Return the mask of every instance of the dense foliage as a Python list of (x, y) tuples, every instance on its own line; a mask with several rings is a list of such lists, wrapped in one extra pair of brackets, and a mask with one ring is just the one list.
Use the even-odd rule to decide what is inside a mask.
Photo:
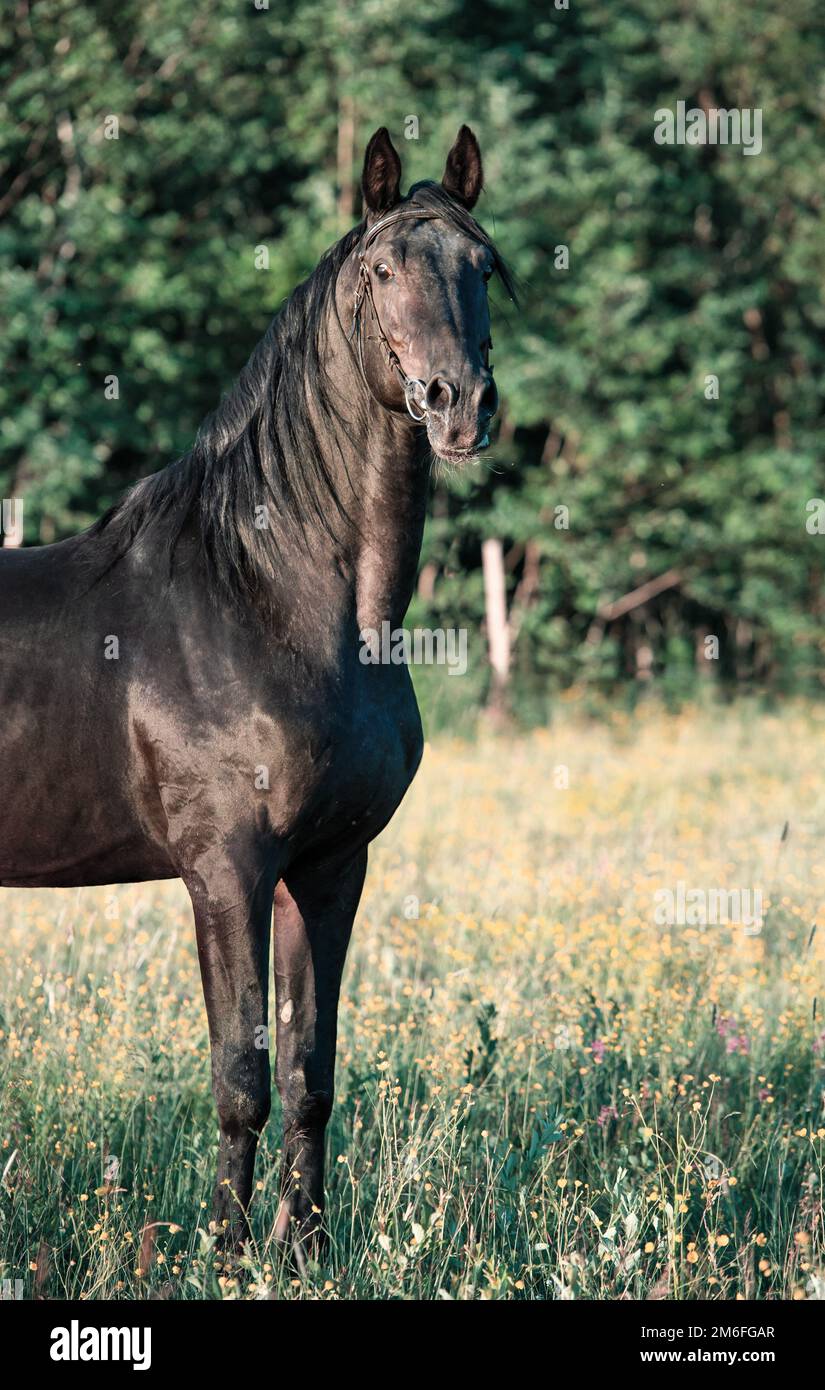
[[(469, 121), (483, 142), (488, 187), (478, 211), (509, 257), (523, 285), (520, 308), (497, 305), (494, 355), (504, 404), (490, 465), (436, 482), (415, 618), (483, 630), (482, 540), (496, 536), (504, 546), (514, 630), (513, 681), (523, 709), (541, 714), (548, 692), (571, 683), (596, 689), (659, 682), (678, 695), (706, 676), (775, 690), (822, 689), (822, 577), (825, 543), (805, 506), (825, 492), (820, 440), (825, 372), (825, 248), (821, 182), (825, 33), (815, 0), (778, 7), (765, 0), (696, 0), (688, 9), (653, 0), (487, 1), (429, 0), (401, 9), (389, 0), (218, 0), (206, 7), (179, 0), (19, 0), (7, 9), (0, 38), (0, 343), (0, 491), (26, 501), (26, 541), (51, 540), (87, 524), (132, 480), (161, 466), (187, 445), (286, 295), (358, 213), (357, 177), (365, 138), (381, 123), (390, 127), (410, 180), (437, 174), (459, 123)], [(762, 110), (762, 150), (655, 143), (655, 111), (677, 105)], [(664, 588), (616, 615), (609, 605), (664, 576)]]

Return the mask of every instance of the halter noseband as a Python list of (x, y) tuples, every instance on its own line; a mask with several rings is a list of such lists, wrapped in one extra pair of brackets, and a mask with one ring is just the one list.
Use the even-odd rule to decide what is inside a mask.
[[(421, 423), (427, 418), (428, 412), (423, 396), (426, 390), (426, 383), (405, 373), (398, 357), (392, 348), (383, 330), (374, 300), (371, 279), (365, 259), (368, 250), (378, 235), (387, 227), (406, 218), (414, 218), (418, 220), (435, 220), (440, 214), (412, 203), (405, 208), (380, 218), (365, 234), (356, 248), (359, 260), (359, 270), (354, 301), (352, 325), (348, 337), (350, 341), (356, 336), (358, 362), (362, 377), (371, 395), (375, 398), (364, 368), (361, 311), (364, 300), (368, 301), (370, 310), (377, 329), (377, 340), (386, 354), (387, 364), (398, 375), (404, 394), (407, 411), (416, 423)], [(422, 400), (415, 398), (420, 389)], [(423, 413), (416, 414), (416, 408)]]

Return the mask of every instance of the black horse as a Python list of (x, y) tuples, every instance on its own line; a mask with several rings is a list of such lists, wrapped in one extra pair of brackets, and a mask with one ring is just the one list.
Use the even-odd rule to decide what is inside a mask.
[(208, 1019), (221, 1143), (213, 1217), (233, 1245), (245, 1239), (257, 1138), (270, 1109), (270, 1063), (266, 1042), (269, 943), (274, 897), (278, 1084), (284, 1117), (283, 1180), (276, 1234), (302, 1259), (307, 1242), (318, 1235), (323, 1201), (323, 1136), (332, 1105), (338, 996), (346, 950), (365, 875), (368, 844), (389, 821), (416, 772), (422, 749), (421, 723), (407, 667), (363, 661), (362, 632), (402, 624), (416, 576), (432, 455), (462, 461), (482, 448), (498, 401), (492, 377), (486, 281), (497, 270), (512, 295), (507, 268), (471, 213), (483, 183), (476, 137), (462, 126), (440, 184), (421, 182), (400, 198), (400, 159), (383, 127), (368, 142), (363, 173), (364, 220), (329, 251), (276, 317), (231, 391), (183, 458), (143, 481), (84, 535), (42, 548), (0, 551), (0, 682), (3, 795), (0, 807), (0, 884), (19, 886), (73, 886), (180, 877), (191, 894)]

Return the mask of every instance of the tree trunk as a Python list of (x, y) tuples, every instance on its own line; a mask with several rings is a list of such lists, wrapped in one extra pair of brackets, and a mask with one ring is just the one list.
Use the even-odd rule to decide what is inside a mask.
[(508, 713), (510, 668), (510, 632), (507, 615), (505, 573), (502, 542), (496, 538), (489, 538), (482, 543), (482, 555), (488, 652), (491, 671), (491, 684), (487, 710), (495, 717), (502, 718)]
[(339, 230), (342, 234), (348, 230), (355, 219), (354, 206), (353, 167), (355, 135), (355, 109), (353, 97), (343, 93), (339, 102), (337, 141), (337, 178), (338, 190), (337, 209)]

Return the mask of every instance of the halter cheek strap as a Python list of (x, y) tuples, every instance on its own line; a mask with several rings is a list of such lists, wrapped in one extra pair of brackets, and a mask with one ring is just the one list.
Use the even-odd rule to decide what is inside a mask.
[(368, 250), (380, 233), (388, 227), (405, 219), (430, 220), (437, 218), (437, 213), (414, 204), (381, 218), (367, 231), (356, 249), (359, 261), (359, 270), (354, 300), (352, 326), (348, 335), (349, 340), (356, 339), (357, 359), (363, 380), (373, 398), (377, 399), (366, 374), (363, 357), (363, 332), (361, 310), (366, 299), (377, 330), (375, 336), (386, 356), (387, 364), (397, 375), (403, 390), (407, 411), (416, 423), (423, 423), (429, 414), (424, 398), (427, 384), (406, 374), (382, 327), (374, 300), (371, 277), (365, 259)]

